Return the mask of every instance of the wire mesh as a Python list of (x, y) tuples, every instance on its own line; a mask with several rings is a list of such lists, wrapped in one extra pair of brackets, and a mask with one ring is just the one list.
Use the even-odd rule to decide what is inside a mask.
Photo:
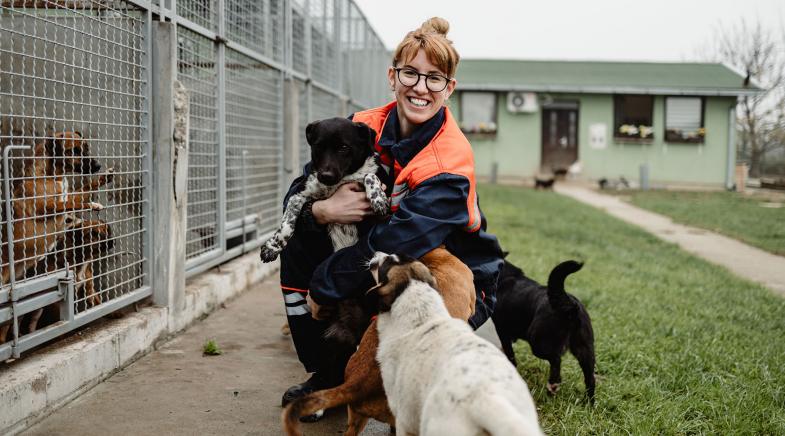
[(311, 94), (312, 109), (311, 116), (312, 120), (319, 120), (327, 118), (345, 116), (349, 115), (342, 112), (342, 103), (341, 99), (334, 95), (318, 88), (313, 87), (311, 88), (312, 96)]
[(266, 56), (279, 61), (283, 59), (283, 0), (226, 0), (226, 24), (227, 34), (229, 38)]
[(306, 140), (305, 131), (307, 125), (311, 119), (309, 111), (309, 105), (308, 88), (304, 81), (297, 80), (296, 82), (298, 90), (298, 99), (299, 121), (298, 131), (299, 145), (299, 161), (302, 167), (311, 160), (310, 147)]
[[(67, 269), (73, 272), (75, 280), (75, 313), (80, 313), (126, 294), (143, 286), (147, 269), (143, 249), (146, 232), (143, 211), (146, 200), (144, 162), (149, 146), (146, 136), (146, 28), (144, 12), (125, 2), (41, 1), (4, 1), (0, 5), (0, 145), (29, 145), (28, 152), (12, 153), (9, 164), (11, 189), (12, 213), (2, 218), (2, 287), (7, 288), (12, 280), (22, 289), (27, 282)], [(13, 232), (13, 250), (9, 245), (6, 228)], [(13, 251), (13, 266), (8, 260)]]
[(307, 49), (306, 26), (306, 13), (303, 6), (296, 2), (292, 2), (292, 22), (291, 26), (292, 38), (292, 68), (296, 71), (305, 74), (308, 72), (308, 58)]
[(216, 31), (218, 26), (217, 13), (218, 0), (176, 0), (177, 14), (208, 30)]
[(220, 248), (218, 233), (219, 167), (219, 149), (217, 77), (216, 54), (213, 41), (183, 27), (178, 27), (178, 78), (190, 92), (190, 131), (187, 198), (186, 249), (186, 258), (192, 258)]
[(279, 218), (278, 195), (281, 182), (279, 168), (282, 162), (283, 139), (282, 112), (282, 77), (279, 71), (229, 49), (226, 60), (226, 159), (227, 227), (231, 228), (233, 222), (251, 219), (255, 222), (260, 233), (274, 229)]

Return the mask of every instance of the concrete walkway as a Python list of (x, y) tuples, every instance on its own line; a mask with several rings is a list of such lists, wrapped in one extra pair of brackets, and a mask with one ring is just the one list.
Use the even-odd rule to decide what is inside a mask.
[[(278, 275), (275, 271), (272, 276), (229, 302), (208, 317), (106, 380), (21, 434), (33, 435), (280, 435), (281, 396), (286, 388), (307, 378), (296, 356), (290, 338), (280, 333), (285, 317), (278, 281)], [(334, 435), (344, 433), (346, 420), (344, 410), (333, 410), (319, 423), (303, 424), (304, 433), (311, 435)], [(378, 422), (370, 422), (363, 436), (389, 435), (389, 426)], [(225, 353), (218, 356), (202, 356), (202, 345), (212, 338)], [(499, 345), (491, 324), (487, 322), (481, 333)]]
[(560, 184), (554, 189), (559, 193), (600, 209), (617, 218), (640, 227), (666, 241), (676, 243), (684, 250), (728, 269), (739, 276), (761, 284), (780, 294), (785, 296), (785, 257), (778, 256), (710, 231), (674, 223), (669, 217), (650, 212), (631, 205), (614, 196), (605, 195), (584, 187), (570, 184)]

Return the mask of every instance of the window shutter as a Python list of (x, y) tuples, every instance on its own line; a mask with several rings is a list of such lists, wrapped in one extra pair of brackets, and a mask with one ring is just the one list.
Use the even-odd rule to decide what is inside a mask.
[(670, 97), (666, 99), (666, 129), (677, 129), (682, 131), (691, 132), (696, 131), (702, 127), (701, 118), (702, 102), (701, 98), (680, 98)]

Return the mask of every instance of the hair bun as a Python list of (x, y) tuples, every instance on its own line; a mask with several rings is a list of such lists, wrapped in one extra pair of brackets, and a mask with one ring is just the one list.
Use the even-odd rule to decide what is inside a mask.
[(446, 36), (449, 30), (449, 22), (441, 17), (432, 17), (421, 25), (419, 30), (423, 33), (436, 33), (441, 35)]

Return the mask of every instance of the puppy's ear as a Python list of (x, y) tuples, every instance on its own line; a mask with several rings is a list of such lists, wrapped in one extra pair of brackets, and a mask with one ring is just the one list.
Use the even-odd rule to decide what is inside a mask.
[(315, 121), (308, 124), (306, 128), (306, 139), (309, 145), (313, 146), (317, 138), (318, 134), (318, 126), (321, 121)]
[(360, 122), (355, 122), (354, 125), (359, 137), (365, 142), (372, 151), (375, 151), (375, 146), (376, 142), (377, 132), (364, 123)]
[(510, 253), (511, 252), (506, 251), (502, 251), (502, 258), (506, 259)]
[(412, 279), (422, 281), (428, 284), (433, 288), (436, 289), (436, 282), (433, 276), (430, 271), (423, 263), (419, 262), (414, 262), (410, 265), (411, 277)]
[(45, 149), (48, 156), (61, 156), (64, 154), (65, 136), (65, 132), (56, 132), (50, 137), (45, 140)]

